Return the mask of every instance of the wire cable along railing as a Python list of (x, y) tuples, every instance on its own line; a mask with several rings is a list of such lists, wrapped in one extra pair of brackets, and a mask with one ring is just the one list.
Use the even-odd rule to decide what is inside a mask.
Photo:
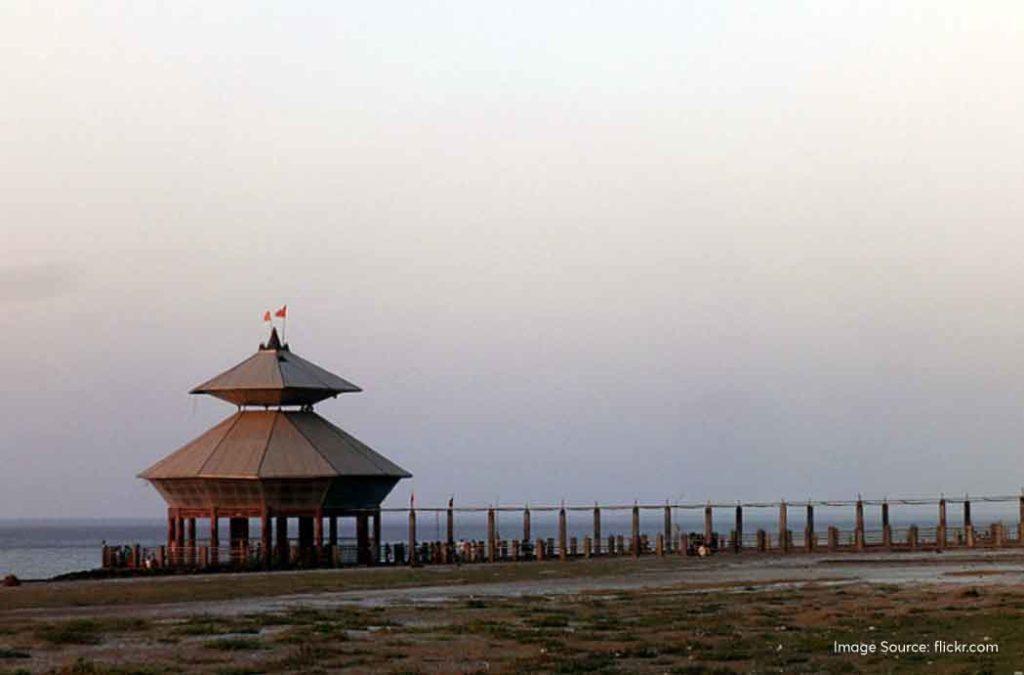
[[(323, 519), (298, 518), (299, 539), (288, 538), (288, 515), (272, 514), (279, 527), (272, 541), (269, 531), (250, 541), (247, 526), (232, 531), (229, 541), (196, 538), (195, 517), (189, 523), (187, 538), (182, 532), (165, 546), (103, 546), (104, 569), (160, 572), (230, 569), (285, 569), (366, 565), (413, 565), (584, 559), (611, 556), (705, 556), (714, 554), (791, 553), (938, 550), (950, 548), (995, 548), (1024, 546), (1024, 496), (1020, 495), (855, 498), (842, 500), (658, 502), (572, 504), (458, 505), (389, 507), (349, 511), (358, 524), (356, 538), (340, 537), (335, 516), (329, 517), (329, 537), (324, 537)], [(978, 528), (972, 516), (972, 504), (1002, 505), (997, 518)], [(661, 520), (652, 528), (651, 511)], [(419, 523), (429, 514), (434, 523)], [(936, 509), (929, 516), (925, 507)], [(895, 525), (894, 513), (902, 520)], [(517, 515), (510, 525), (509, 514)]]

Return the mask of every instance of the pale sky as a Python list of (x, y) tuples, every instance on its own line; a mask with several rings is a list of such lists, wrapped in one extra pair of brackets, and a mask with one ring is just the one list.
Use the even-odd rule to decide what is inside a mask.
[(396, 489), (390, 503), (440, 504), (453, 492), (459, 503), (814, 498), (1018, 492), (1024, 480), (1024, 5), (1018, 2), (404, 2), (14, 2), (0, 6), (0, 492), (0, 516), (159, 515), (163, 500), (135, 474), (233, 411), (229, 404), (187, 396), (190, 387), (243, 359), (265, 338), (261, 311), (288, 302), (292, 349), (366, 389), (317, 406), (318, 411), (415, 474)]

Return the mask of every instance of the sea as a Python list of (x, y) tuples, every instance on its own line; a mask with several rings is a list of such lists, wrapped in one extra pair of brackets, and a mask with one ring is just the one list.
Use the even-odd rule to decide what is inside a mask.
[[(47, 579), (60, 575), (100, 567), (102, 544), (156, 546), (166, 542), (166, 520), (158, 517), (146, 518), (46, 518), (0, 519), (0, 578), (11, 573), (24, 580)], [(1015, 528), (1018, 516), (1015, 505), (974, 503), (973, 522), (979, 529), (997, 520)], [(892, 506), (890, 516), (894, 529), (917, 523), (922, 528), (935, 526), (934, 507)], [(480, 540), (486, 538), (486, 516), (482, 511), (456, 514), (455, 535), (457, 540)], [(444, 538), (445, 514), (440, 512), (419, 512), (417, 523), (417, 538), (421, 541), (439, 541)], [(816, 529), (821, 539), (829, 525), (852, 529), (852, 508), (819, 508), (815, 514)], [(744, 514), (744, 532), (749, 539), (759, 527), (774, 533), (777, 523), (777, 510), (747, 508)], [(408, 521), (405, 512), (384, 512), (382, 520), (382, 541), (387, 542), (405, 542), (408, 530)], [(602, 535), (629, 535), (631, 528), (631, 512), (604, 510), (602, 514)], [(533, 510), (531, 517), (532, 538), (546, 538), (557, 536), (557, 517), (555, 512)], [(522, 513), (509, 511), (497, 513), (498, 537), (512, 539), (522, 537)], [(568, 511), (568, 536), (581, 538), (592, 533), (592, 514), (588, 511)], [(673, 526), (687, 532), (702, 531), (703, 515), (700, 509), (675, 511)], [(641, 511), (641, 531), (652, 537), (663, 529), (663, 515), (660, 509)], [(715, 509), (715, 530), (727, 535), (732, 525), (732, 508)], [(804, 508), (790, 507), (788, 522), (798, 542), (804, 527)], [(870, 530), (880, 529), (878, 506), (865, 506), (866, 527)], [(339, 520), (339, 535), (343, 540), (355, 538), (354, 520), (343, 518)], [(962, 522), (959, 505), (949, 504), (949, 527), (958, 527)], [(197, 519), (197, 537), (201, 542), (208, 537), (207, 522)], [(253, 519), (249, 536), (259, 539), (259, 521)], [(227, 537), (226, 523), (221, 523), (221, 538)]]

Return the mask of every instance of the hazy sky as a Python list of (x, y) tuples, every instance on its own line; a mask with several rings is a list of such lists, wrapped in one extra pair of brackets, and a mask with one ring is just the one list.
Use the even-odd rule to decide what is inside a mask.
[(322, 413), (415, 474), (392, 494), (398, 505), (415, 489), (419, 502), (491, 502), (828, 497), (1016, 492), (1024, 481), (1024, 9), (1020, 2), (402, 2), (14, 2), (0, 9), (0, 516), (159, 514), (163, 500), (135, 474), (233, 411), (227, 404), (187, 396), (190, 387), (249, 355), (265, 336), (259, 313), (287, 301), (292, 348), (367, 390), (317, 406)]

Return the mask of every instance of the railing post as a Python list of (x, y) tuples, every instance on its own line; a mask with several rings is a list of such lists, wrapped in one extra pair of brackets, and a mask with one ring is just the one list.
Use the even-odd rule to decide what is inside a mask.
[(735, 531), (736, 533), (734, 545), (734, 553), (741, 553), (743, 546), (743, 510), (742, 505), (737, 504), (735, 511)]
[(965, 496), (963, 504), (964, 526), (965, 542), (967, 547), (972, 548), (975, 546), (975, 534), (973, 525), (971, 519), (971, 505), (969, 499)]
[(706, 505), (704, 511), (704, 545), (710, 549), (712, 545), (713, 529), (713, 510), (710, 501)]
[(454, 498), (450, 497), (447, 507), (446, 516), (446, 542), (448, 549), (447, 562), (453, 562), (454, 558), (454, 548), (455, 544), (454, 531)]
[(828, 549), (833, 552), (839, 549), (839, 529), (835, 526), (829, 526), (827, 531), (828, 533)]
[(523, 512), (523, 541), (526, 546), (532, 541), (531, 536), (531, 514), (528, 505)]
[(670, 551), (672, 543), (672, 513), (671, 508), (667, 503), (664, 508), (663, 521), (664, 546), (666, 550)]
[(490, 507), (487, 512), (487, 532), (488, 562), (495, 562), (497, 558), (496, 549), (496, 516), (494, 508)]
[(763, 552), (767, 551), (768, 547), (767, 534), (764, 529), (758, 529), (756, 532), (756, 547), (759, 552)]
[(416, 513), (411, 499), (408, 520), (408, 546), (409, 550), (408, 557), (408, 564), (411, 566), (416, 566)]
[(583, 542), (583, 551), (585, 559), (590, 559), (593, 553), (593, 540), (589, 535), (584, 537)]
[(887, 548), (892, 546), (891, 530), (889, 518), (889, 505), (887, 501), (883, 501), (881, 507), (883, 546)]
[(863, 510), (863, 502), (859, 495), (855, 507), (855, 548), (858, 552), (864, 550), (865, 546), (864, 515)]
[(602, 537), (601, 532), (601, 511), (596, 502), (593, 511), (593, 530), (594, 552), (597, 556), (601, 554)]
[(908, 531), (908, 543), (911, 550), (916, 550), (918, 546), (918, 527), (915, 525), (911, 525)]
[(939, 523), (936, 534), (936, 545), (939, 550), (944, 549), (947, 545), (947, 512), (946, 501), (943, 496), (942, 498), (940, 498), (938, 506), (939, 510)]
[(558, 515), (558, 535), (559, 559), (564, 562), (568, 559), (567, 542), (567, 518), (564, 503), (559, 510)]
[(812, 503), (809, 500), (806, 506), (806, 519), (804, 537), (804, 547), (807, 553), (813, 553), (815, 546), (815, 539), (814, 508)]
[(639, 507), (635, 503), (632, 513), (632, 554), (635, 559), (640, 556), (640, 522)]
[(1024, 494), (1019, 499), (1019, 507), (1018, 530), (1017, 543), (1024, 543)]
[(788, 522), (788, 510), (786, 500), (782, 500), (779, 505), (778, 523), (779, 539), (779, 548), (784, 553), (788, 553), (790, 549)]

